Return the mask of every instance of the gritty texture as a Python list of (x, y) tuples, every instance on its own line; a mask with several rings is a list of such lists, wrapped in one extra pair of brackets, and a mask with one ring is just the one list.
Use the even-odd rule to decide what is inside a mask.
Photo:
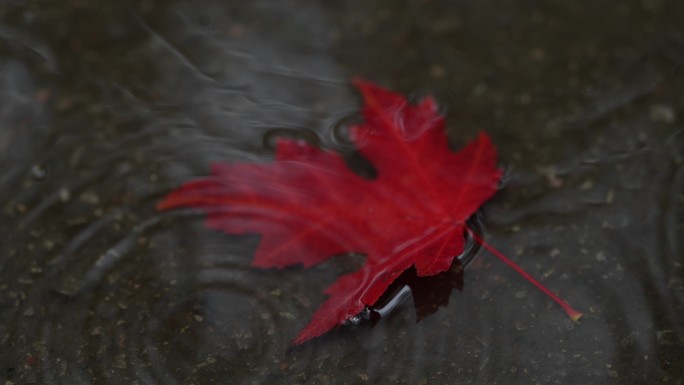
[[(680, 384), (684, 374), (684, 131), (684, 32), (681, 21), (684, 2), (648, 0), (618, 2), (412, 1), (176, 1), (106, 2), (90, 0), (51, 2), (27, 0), (0, 3), (0, 384), (143, 383), (224, 384), (567, 384)], [(571, 322), (560, 309), (500, 262), (482, 252), (465, 272), (464, 292), (454, 293), (447, 306), (417, 323), (410, 301), (371, 329), (366, 325), (340, 329), (296, 349), (288, 348), (289, 337), (303, 327), (323, 297), (321, 291), (338, 276), (359, 268), (359, 257), (338, 257), (312, 269), (258, 270), (249, 267), (259, 236), (233, 236), (204, 230), (201, 215), (192, 211), (160, 215), (153, 209), (162, 196), (183, 181), (207, 175), (213, 161), (269, 161), (274, 136), (303, 137), (331, 150), (352, 152), (345, 133), (349, 123), (358, 119), (359, 101), (348, 80), (357, 75), (414, 98), (432, 93), (447, 116), (449, 139), (458, 148), (485, 129), (499, 149), (500, 164), (508, 170), (506, 185), (484, 209), (485, 238), (586, 315), (578, 325)]]

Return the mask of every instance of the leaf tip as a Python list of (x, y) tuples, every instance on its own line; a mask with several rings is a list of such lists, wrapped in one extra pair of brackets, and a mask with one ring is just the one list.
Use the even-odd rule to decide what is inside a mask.
[(167, 210), (170, 206), (168, 199), (165, 198), (157, 203), (155, 207), (156, 211), (163, 211)]
[(386, 110), (388, 106), (400, 106), (406, 104), (406, 99), (401, 95), (395, 92), (380, 86), (374, 83), (359, 77), (354, 77), (351, 81), (354, 86), (360, 93), (362, 97), (366, 108), (375, 111), (377, 113)]
[(374, 95), (378, 93), (380, 89), (377, 85), (362, 78), (358, 77), (354, 77), (351, 81), (354, 87), (360, 92), (367, 104), (369, 99), (374, 99), (375, 97)]
[(305, 329), (301, 331), (300, 332), (290, 343), (291, 346), (298, 346), (303, 344), (308, 341), (314, 339), (324, 333), (322, 332), (317, 333), (307, 329)]
[(352, 77), (351, 82), (356, 88), (362, 88), (362, 87), (370, 85), (370, 82), (360, 77), (356, 76), (354, 77)]
[(290, 345), (293, 346), (298, 346), (310, 339), (308, 338), (304, 338), (300, 336), (298, 336), (290, 342)]
[(573, 322), (578, 323), (581, 317), (583, 317), (583, 313), (580, 312), (576, 310), (569, 306), (565, 307), (564, 308), (564, 309), (566, 313), (570, 318)]

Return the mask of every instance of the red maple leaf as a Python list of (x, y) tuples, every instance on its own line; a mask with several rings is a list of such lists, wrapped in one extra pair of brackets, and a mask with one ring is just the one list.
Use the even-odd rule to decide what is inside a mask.
[(298, 344), (323, 334), (376, 302), (391, 283), (403, 272), (413, 266), (419, 276), (431, 276), (446, 270), (463, 250), (467, 219), (496, 192), (502, 173), (496, 166), (496, 149), (484, 133), (458, 152), (450, 150), (444, 128), (444, 120), (431, 96), (414, 106), (400, 95), (361, 80), (354, 80), (364, 99), (363, 115), (365, 123), (350, 128), (350, 137), (361, 155), (373, 165), (377, 175), (373, 180), (362, 177), (350, 170), (340, 154), (314, 147), (304, 141), (282, 138), (277, 141), (275, 161), (268, 163), (212, 164), (212, 176), (187, 183), (170, 193), (157, 207), (161, 210), (180, 207), (199, 208), (207, 213), (206, 226), (232, 234), (259, 233), (262, 237), (252, 265), (263, 268), (282, 267), (300, 263), (307, 267), (339, 254), (352, 252), (366, 254), (366, 264), (357, 271), (338, 278), (325, 292), (329, 297), (318, 309), (310, 322), (292, 342)]

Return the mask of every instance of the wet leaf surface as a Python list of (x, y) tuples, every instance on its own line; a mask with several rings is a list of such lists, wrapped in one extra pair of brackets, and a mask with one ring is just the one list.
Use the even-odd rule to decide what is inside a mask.
[(300, 344), (346, 322), (376, 302), (402, 273), (412, 267), (419, 276), (431, 276), (449, 270), (455, 257), (465, 253), (466, 222), (497, 190), (503, 172), (496, 167), (496, 150), (490, 139), (483, 133), (458, 152), (450, 151), (444, 129), (444, 118), (438, 114), (434, 99), (429, 96), (413, 106), (401, 95), (358, 78), (354, 83), (364, 97), (363, 123), (350, 127), (350, 139), (376, 172), (375, 178), (365, 178), (349, 169), (340, 154), (317, 148), (305, 141), (282, 138), (277, 139), (275, 161), (264, 164), (249, 163), (213, 164), (211, 176), (185, 183), (167, 195), (158, 205), (158, 209), (195, 208), (207, 213), (206, 227), (232, 234), (260, 233), (261, 239), (252, 264), (261, 268), (279, 267), (300, 264), (309, 267), (341, 253), (360, 253), (366, 255), (366, 263), (358, 270), (336, 280), (325, 292), (329, 297), (316, 312), (311, 321), (293, 341)]

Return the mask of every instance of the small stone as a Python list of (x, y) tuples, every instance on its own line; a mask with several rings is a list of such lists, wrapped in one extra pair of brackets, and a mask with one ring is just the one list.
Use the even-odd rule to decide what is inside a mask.
[(675, 111), (669, 106), (660, 104), (651, 106), (650, 111), (650, 119), (655, 122), (666, 123), (670, 124), (675, 122), (676, 118)]
[(676, 334), (674, 330), (668, 329), (664, 330), (661, 330), (657, 331), (657, 338), (659, 345), (664, 346), (673, 346), (678, 343), (677, 342), (677, 338)]
[(112, 367), (119, 369), (127, 369), (126, 355), (122, 354), (118, 354), (114, 359), (112, 363)]
[(621, 340), (621, 346), (625, 349), (629, 348), (635, 345), (636, 341), (638, 338), (638, 333), (633, 332)]
[(593, 180), (589, 179), (588, 179), (581, 184), (580, 189), (583, 190), (587, 190), (592, 188), (593, 186)]
[(293, 320), (297, 318), (292, 314), (288, 312), (280, 312), (279, 315), (280, 316), (289, 320)]
[(70, 199), (71, 195), (69, 190), (65, 188), (64, 188), (60, 190), (59, 194), (60, 200), (64, 203), (68, 202)]
[(49, 240), (44, 240), (43, 245), (46, 250), (49, 251), (53, 250), (55, 245), (53, 241)]
[(80, 200), (84, 202), (92, 205), (96, 205), (99, 204), (100, 200), (99, 196), (96, 193), (92, 192), (85, 192), (80, 196)]
[(23, 214), (24, 213), (27, 211), (27, 207), (23, 204), (19, 203), (15, 206), (18, 212)]
[(30, 171), (31, 175), (35, 180), (39, 180), (40, 181), (45, 179), (48, 175), (48, 167), (42, 164), (37, 164), (32, 167)]
[(563, 186), (563, 182), (558, 175), (556, 170), (554, 166), (538, 166), (537, 169), (538, 173), (546, 178), (549, 186), (553, 188), (559, 188)]
[(604, 262), (606, 261), (606, 257), (604, 252), (603, 251), (599, 251), (595, 256), (596, 260), (600, 262)]
[(544, 50), (542, 49), (535, 49), (530, 52), (530, 58), (534, 60), (539, 61), (543, 60), (546, 58), (546, 54)]
[(613, 189), (610, 189), (607, 193), (605, 199), (607, 204), (612, 204), (614, 198), (614, 194), (615, 194)]
[(445, 68), (439, 65), (435, 65), (430, 68), (430, 75), (435, 78), (440, 79), (444, 77), (446, 73)]

